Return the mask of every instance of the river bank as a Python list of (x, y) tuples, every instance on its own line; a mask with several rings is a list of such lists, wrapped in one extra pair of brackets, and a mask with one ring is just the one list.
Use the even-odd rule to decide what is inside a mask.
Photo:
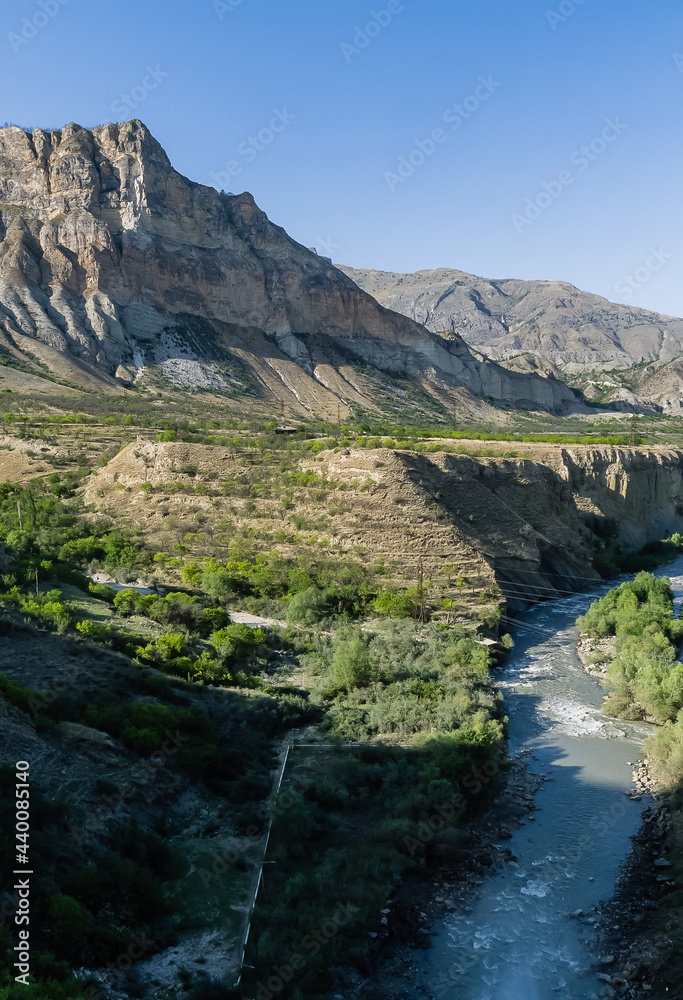
[[(520, 756), (537, 788), (533, 809), (522, 815), (506, 844), (513, 856), (485, 868), (484, 878), (474, 872), (463, 884), (440, 871), (434, 885), (427, 878), (415, 905), (405, 907), (402, 924), (414, 928), (414, 940), (384, 948), (382, 968), (362, 990), (345, 996), (410, 1000), (429, 1000), (456, 995), (463, 1000), (544, 1000), (548, 997), (571, 1000), (613, 995), (653, 996), (635, 976), (619, 995), (611, 981), (624, 971), (618, 936), (610, 936), (602, 901), (617, 898), (621, 872), (649, 803), (643, 793), (632, 794), (631, 766), (651, 728), (637, 723), (622, 723), (602, 717), (602, 692), (577, 657), (575, 619), (610, 588), (603, 584), (592, 591), (533, 608), (519, 617), (514, 650), (497, 677), (510, 717), (510, 756)], [(481, 826), (494, 823), (486, 816)]]
[(530, 752), (522, 750), (516, 758), (505, 762), (505, 786), (492, 806), (468, 826), (465, 832), (465, 844), (457, 864), (414, 869), (403, 881), (393, 901), (383, 940), (373, 943), (372, 972), (367, 979), (347, 969), (342, 975), (333, 994), (342, 989), (345, 1000), (410, 1000), (430, 996), (428, 983), (416, 957), (430, 947), (435, 926), (455, 912), (472, 912), (475, 899), (489, 873), (508, 865), (516, 866), (517, 858), (509, 844), (513, 835), (535, 809), (535, 795), (542, 783), (551, 777), (532, 773)]
[(599, 908), (598, 945), (605, 957), (603, 973), (607, 997), (619, 996), (632, 1000), (662, 1000), (682, 994), (671, 993), (662, 978), (674, 941), (669, 932), (674, 928), (666, 923), (660, 928), (654, 927), (662, 900), (675, 888), (667, 873), (671, 865), (665, 855), (667, 838), (671, 828), (671, 818), (663, 804), (655, 800), (644, 810), (642, 826), (633, 839), (633, 846), (617, 880), (613, 899), (604, 902)]
[[(675, 899), (668, 899), (676, 890), (676, 855), (680, 853), (675, 829), (681, 825), (681, 816), (672, 811), (672, 799), (653, 772), (649, 759), (645, 758), (634, 764), (630, 797), (636, 800), (644, 798), (648, 803), (643, 812), (643, 823), (633, 839), (632, 848), (618, 877), (613, 898), (601, 904), (599, 912), (598, 939), (601, 949), (609, 959), (603, 972), (605, 996), (662, 1000), (675, 996), (683, 996), (683, 990), (671, 965), (674, 950), (681, 947), (681, 927)], [(603, 681), (616, 654), (616, 639), (612, 637), (599, 638), (581, 633), (577, 645), (577, 653), (585, 671)], [(674, 575), (671, 580), (675, 606), (680, 604), (683, 591), (683, 577)], [(658, 572), (657, 577), (680, 571), (680, 566), (675, 564)], [(656, 733), (655, 719), (649, 717), (647, 721), (653, 724), (652, 731)]]

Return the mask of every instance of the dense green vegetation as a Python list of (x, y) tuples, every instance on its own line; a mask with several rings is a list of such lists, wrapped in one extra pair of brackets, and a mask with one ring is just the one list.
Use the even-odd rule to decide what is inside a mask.
[[(290, 770), (294, 780), (302, 767), (305, 776), (284, 786), (287, 808), (275, 822), (269, 859), (274, 861), (258, 903), (247, 961), (257, 968), (246, 980), (254, 988), (297, 953), (305, 956), (305, 969), (279, 995), (294, 998), (318, 996), (330, 985), (330, 972), (342, 961), (368, 971), (368, 930), (378, 926), (378, 915), (397, 880), (412, 865), (453, 863), (467, 841), (466, 824), (494, 795), (504, 756), (503, 744), (506, 722), (500, 697), (494, 693), (489, 675), (490, 660), (486, 648), (470, 638), (404, 621), (374, 633), (343, 626), (334, 638), (318, 635), (300, 666), (314, 677), (313, 700), (324, 708), (327, 730), (345, 743), (358, 741), (358, 748), (293, 749)], [(307, 945), (311, 931), (336, 920), (342, 903), (343, 923), (317, 947)]]
[(646, 572), (640, 572), (634, 580), (623, 584), (592, 604), (588, 612), (576, 621), (581, 632), (593, 638), (616, 637), (616, 650), (608, 671), (608, 682), (611, 692), (605, 704), (605, 711), (616, 716), (632, 719), (650, 718), (659, 723), (675, 720), (683, 705), (683, 665), (678, 661), (677, 649), (683, 635), (683, 621), (675, 617), (672, 591), (668, 577), (659, 579)]
[[(271, 883), (279, 904), (260, 903), (251, 940), (256, 968), (265, 969), (307, 925), (326, 920), (333, 892), (347, 891), (359, 909), (349, 922), (357, 947), (343, 934), (282, 996), (313, 996), (331, 981), (334, 960), (364, 961), (360, 944), (377, 921), (377, 908), (407, 866), (452, 860), (464, 839), (463, 825), (487, 800), (501, 767), (505, 720), (489, 676), (490, 659), (485, 648), (461, 630), (415, 623), (416, 593), (377, 587), (370, 569), (359, 560), (311, 554), (294, 559), (275, 553), (254, 554), (239, 537), (220, 560), (212, 557), (181, 564), (185, 587), (162, 595), (93, 584), (83, 572), (88, 566), (135, 576), (160, 564), (143, 538), (82, 511), (76, 489), (80, 477), (54, 473), (24, 485), (0, 484), (0, 604), (54, 636), (55, 642), (94, 644), (115, 662), (129, 662), (129, 680), (92, 683), (47, 699), (11, 677), (0, 677), (0, 694), (29, 717), (45, 740), (59, 740), (59, 723), (74, 722), (107, 733), (135, 757), (152, 759), (169, 731), (183, 733), (175, 770), (224, 799), (236, 828), (246, 830), (270, 791), (275, 745), (290, 730), (313, 722), (321, 724), (326, 762), (295, 795), (296, 825), (281, 817), (271, 833), (271, 852), (283, 861)], [(170, 831), (160, 827), (144, 856), (130, 856), (126, 831), (117, 823), (96, 856), (87, 848), (76, 858), (57, 836), (38, 891), (46, 924), (61, 930), (40, 945), (47, 957), (34, 971), (46, 994), (78, 997), (81, 987), (69, 981), (68, 968), (105, 963), (134, 925), (153, 932), (160, 948), (183, 926), (172, 891), (176, 860), (166, 852)], [(287, 632), (232, 623), (225, 606), (246, 597), (275, 606), (287, 617)], [(444, 830), (424, 838), (418, 833), (435, 809), (449, 813)], [(218, 713), (201, 706), (210, 686), (230, 687)], [(359, 625), (369, 611), (385, 619), (371, 632)], [(66, 816), (77, 815), (67, 801), (58, 805)]]
[(605, 703), (605, 711), (610, 715), (632, 720), (648, 719), (659, 724), (657, 732), (646, 742), (644, 750), (652, 774), (669, 807), (671, 819), (667, 856), (672, 865), (666, 874), (677, 886), (663, 897), (654, 916), (653, 933), (664, 932), (674, 947), (662, 976), (671, 988), (677, 987), (683, 974), (683, 790), (683, 665), (679, 659), (679, 649), (683, 635), (683, 620), (676, 618), (670, 581), (665, 577), (659, 579), (641, 571), (634, 580), (610, 591), (577, 620), (581, 632), (595, 639), (615, 638), (615, 650), (607, 672), (607, 684), (611, 691)]
[(338, 629), (335, 638), (321, 636), (315, 641), (313, 651), (301, 658), (302, 667), (316, 680), (312, 698), (326, 707), (328, 726), (334, 735), (347, 740), (367, 741), (383, 733), (405, 741), (417, 733), (452, 732), (471, 725), (489, 727), (500, 735), (498, 724), (492, 721), (502, 715), (501, 701), (493, 696), (489, 678), (490, 661), (486, 648), (475, 640), (433, 626), (423, 629), (419, 638), (413, 623), (393, 624), (378, 634), (349, 627)]

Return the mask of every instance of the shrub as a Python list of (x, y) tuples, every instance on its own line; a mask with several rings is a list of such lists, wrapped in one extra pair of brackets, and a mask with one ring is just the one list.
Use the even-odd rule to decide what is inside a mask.
[(52, 897), (49, 902), (50, 928), (56, 943), (67, 954), (77, 954), (91, 922), (92, 918), (88, 909), (71, 896), (59, 894)]
[(648, 741), (645, 746), (645, 752), (655, 778), (662, 787), (670, 791), (675, 790), (679, 791), (683, 785), (683, 711), (678, 714), (675, 722), (666, 725), (652, 737)]
[(616, 651), (608, 671), (607, 680), (611, 693), (603, 709), (609, 714), (633, 720), (647, 717), (660, 724), (675, 720), (683, 705), (683, 665), (678, 660), (676, 647), (683, 634), (683, 622), (675, 618), (671, 584), (666, 577), (660, 579), (641, 571), (635, 579), (609, 591), (602, 599), (593, 603), (588, 612), (576, 621), (581, 631), (596, 638), (617, 636)]
[(78, 631), (86, 637), (98, 642), (105, 643), (111, 642), (115, 635), (114, 631), (105, 626), (100, 625), (89, 619), (78, 621), (75, 626)]
[(201, 579), (201, 585), (203, 590), (210, 596), (216, 600), (225, 600), (233, 594), (234, 594), (237, 588), (235, 579), (224, 569), (217, 569), (204, 572)]
[(330, 600), (323, 591), (314, 586), (310, 586), (292, 597), (287, 606), (286, 619), (288, 624), (310, 626), (320, 621), (330, 613)]
[(186, 648), (186, 638), (183, 634), (170, 633), (161, 636), (154, 641), (146, 645), (138, 654), (139, 658), (146, 662), (159, 666), (163, 666), (178, 657), (183, 656)]
[(253, 654), (265, 641), (265, 633), (260, 629), (253, 628), (245, 624), (235, 623), (227, 626), (211, 634), (209, 641), (219, 655), (224, 658), (230, 657), (236, 659), (246, 657)]
[(394, 618), (407, 618), (412, 617), (416, 614), (417, 608), (415, 599), (408, 593), (401, 593), (394, 591), (388, 591), (378, 596), (375, 600), (373, 606), (376, 612), (387, 617)]
[(113, 604), (118, 593), (115, 589), (104, 584), (98, 584), (90, 582), (88, 586), (89, 592), (98, 598)]
[(11, 704), (27, 712), (29, 711), (30, 704), (34, 699), (36, 704), (40, 704), (41, 700), (39, 695), (35, 692), (26, 688), (5, 676), (0, 673), (0, 694)]
[(201, 637), (206, 638), (212, 633), (224, 628), (231, 623), (230, 613), (222, 608), (217, 608), (206, 608), (201, 611), (195, 623), (195, 630)]
[(470, 674), (488, 677), (490, 665), (490, 656), (486, 647), (472, 638), (463, 637), (457, 639), (444, 650), (443, 657), (443, 663), (450, 673), (457, 676)]
[(349, 693), (354, 688), (364, 687), (369, 683), (371, 675), (371, 664), (369, 651), (366, 643), (360, 634), (356, 634), (346, 639), (343, 639), (336, 644), (329, 675), (330, 685), (333, 691), (343, 690)]
[[(140, 598), (144, 595), (140, 595), (135, 589), (128, 588), (118, 592), (113, 599), (113, 603), (116, 610), (119, 614), (125, 617), (138, 613), (141, 608), (141, 603)], [(142, 604), (143, 609), (145, 604)]]
[(91, 535), (84, 538), (73, 539), (62, 544), (59, 550), (58, 557), (62, 562), (70, 562), (82, 565), (89, 562), (94, 559), (98, 559), (103, 557), (105, 553), (105, 549), (101, 539)]
[(203, 713), (190, 709), (177, 708), (149, 702), (138, 701), (124, 708), (113, 706), (102, 708), (89, 707), (83, 714), (83, 720), (85, 724), (104, 731), (117, 738), (121, 738), (125, 745), (142, 755), (148, 755), (160, 748), (169, 734), (177, 730), (202, 737), (212, 736), (212, 726), (207, 716)]
[(36, 595), (30, 594), (24, 594), (18, 586), (14, 586), (2, 596), (3, 603), (21, 612), (62, 632), (68, 627), (71, 621), (71, 609), (69, 605), (65, 604), (62, 592), (57, 589)]

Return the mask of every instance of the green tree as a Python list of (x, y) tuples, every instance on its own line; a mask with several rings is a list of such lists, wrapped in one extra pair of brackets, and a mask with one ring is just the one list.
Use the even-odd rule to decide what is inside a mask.
[(201, 581), (201, 587), (210, 596), (216, 600), (223, 601), (235, 593), (236, 587), (235, 579), (224, 569), (204, 571)]
[(392, 618), (405, 618), (414, 617), (416, 610), (416, 602), (414, 597), (411, 593), (405, 592), (401, 593), (393, 591), (388, 591), (378, 596), (375, 600), (373, 606), (378, 613)]
[(329, 680), (334, 690), (343, 690), (348, 694), (352, 689), (366, 686), (371, 678), (371, 663), (370, 654), (366, 643), (359, 634), (337, 643), (330, 668)]
[(255, 629), (245, 624), (239, 623), (234, 623), (212, 633), (209, 640), (219, 656), (224, 657), (243, 658), (253, 654), (265, 641), (265, 633), (260, 629)]
[(287, 608), (286, 617), (288, 624), (295, 624), (307, 626), (314, 625), (330, 613), (330, 603), (326, 594), (315, 586), (310, 586), (291, 597)]
[(50, 928), (53, 939), (68, 954), (74, 956), (82, 951), (85, 936), (90, 926), (92, 918), (88, 909), (71, 896), (60, 894), (52, 897), (49, 902)]

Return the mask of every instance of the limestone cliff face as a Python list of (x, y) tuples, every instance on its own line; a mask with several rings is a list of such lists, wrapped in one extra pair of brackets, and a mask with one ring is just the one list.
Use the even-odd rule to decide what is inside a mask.
[(342, 406), (372, 404), (358, 369), (366, 365), (416, 381), (444, 405), (483, 395), (502, 405), (563, 411), (576, 407), (576, 397), (558, 380), (517, 373), (475, 359), (459, 337), (441, 338), (410, 319), (384, 308), (339, 270), (298, 243), (268, 219), (248, 193), (230, 197), (184, 178), (173, 169), (164, 151), (140, 121), (87, 130), (73, 123), (60, 131), (28, 133), (16, 127), (0, 128), (0, 328), (5, 350), (37, 359), (58, 375), (97, 377), (112, 386), (153, 370), (177, 385), (229, 393), (249, 389), (266, 399), (276, 394), (300, 409), (326, 414)]

